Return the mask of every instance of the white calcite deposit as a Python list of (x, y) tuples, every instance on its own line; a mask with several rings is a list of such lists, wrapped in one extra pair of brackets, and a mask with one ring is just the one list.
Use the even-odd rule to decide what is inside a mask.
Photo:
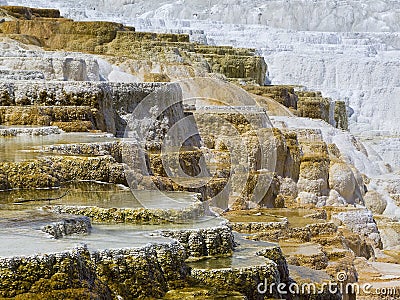
[[(232, 1), (168, 0), (161, 1), (137, 0), (98, 1), (58, 0), (53, 1), (39, 0), (6, 1), (10, 5), (59, 8), (63, 16), (79, 20), (109, 20), (135, 26), (137, 31), (171, 32), (188, 33), (192, 40), (211, 45), (227, 45), (256, 48), (259, 54), (263, 56), (268, 66), (266, 83), (302, 85), (312, 90), (321, 90), (324, 96), (345, 101), (348, 109), (350, 132), (339, 130), (320, 120), (291, 117), (271, 117), (275, 126), (292, 129), (308, 128), (320, 130), (323, 142), (336, 145), (345, 164), (330, 167), (329, 176), (321, 186), (329, 185), (332, 189), (315, 199), (315, 194), (309, 192), (307, 187), (300, 187), (299, 193), (309, 202), (318, 202), (322, 196), (327, 203), (353, 203), (361, 172), (372, 179), (369, 188), (379, 190), (387, 204), (383, 213), (393, 216), (400, 216), (400, 210), (388, 195), (388, 191), (378, 187), (379, 178), (397, 177), (391, 171), (400, 167), (399, 139), (400, 127), (397, 117), (400, 107), (400, 2), (391, 0), (371, 1), (344, 0), (338, 1), (311, 0), (279, 1), (245, 0)], [(83, 80), (136, 81), (137, 78), (102, 60), (88, 55), (58, 54), (41, 54), (38, 61), (46, 66), (43, 72), (45, 79)], [(26, 74), (22, 72), (28, 70), (9, 55), (4, 64), (5, 68), (18, 71), (14, 76), (40, 76), (40, 74)], [(355, 137), (362, 137), (362, 143)], [(24, 60), (29, 62), (29, 54)]]
[[(340, 1), (310, 0), (285, 1), (281, 0), (257, 1), (244, 0), (240, 1), (200, 1), (194, 0), (188, 1), (178, 0), (148, 1), (140, 0), (96, 1), (58, 0), (49, 2), (45, 0), (15, 1), (9, 0), (7, 4), (59, 8), (63, 15), (79, 20), (108, 20), (121, 22), (135, 26), (138, 31), (185, 32), (191, 34), (192, 40), (219, 45), (232, 45), (238, 47), (255, 47), (268, 63), (268, 80), (274, 84), (299, 84), (311, 89), (321, 90), (325, 96), (345, 100), (350, 112), (350, 131), (356, 134), (375, 135), (377, 131), (386, 136), (400, 134), (400, 123), (395, 121), (400, 107), (400, 74), (399, 70), (400, 44), (400, 2), (391, 0), (370, 1), (344, 0)], [(391, 136), (382, 143), (371, 142), (368, 144), (394, 166), (399, 166), (396, 137)], [(126, 75), (118, 70), (109, 70), (109, 80), (135, 80), (130, 76)]]

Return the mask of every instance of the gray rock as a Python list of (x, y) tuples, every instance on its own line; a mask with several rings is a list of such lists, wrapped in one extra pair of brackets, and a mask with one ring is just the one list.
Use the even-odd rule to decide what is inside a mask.
[(367, 238), (372, 242), (375, 247), (381, 248), (382, 244), (380, 234), (377, 226), (373, 217), (372, 212), (366, 209), (360, 209), (356, 210), (352, 210), (332, 215), (331, 219), (337, 226), (344, 225), (352, 231), (363, 236)]
[(373, 190), (369, 190), (365, 195), (364, 198), (365, 206), (375, 214), (381, 214), (385, 211), (387, 204), (387, 202), (381, 194)]
[(66, 236), (74, 234), (86, 234), (90, 233), (92, 227), (91, 223), (90, 218), (83, 216), (73, 217), (49, 224), (42, 227), (42, 231), (46, 232), (52, 236), (56, 239)]
[(235, 245), (232, 229), (226, 225), (221, 225), (221, 226), (209, 228), (174, 230), (161, 230), (161, 236), (177, 239), (184, 247), (189, 258), (190, 257), (196, 257), (209, 256), (232, 253)]

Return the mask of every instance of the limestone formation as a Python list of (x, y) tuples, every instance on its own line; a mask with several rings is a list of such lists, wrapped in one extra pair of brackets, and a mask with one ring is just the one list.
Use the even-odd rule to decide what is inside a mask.
[(383, 196), (377, 192), (373, 190), (371, 190), (366, 193), (364, 197), (365, 206), (375, 214), (382, 214), (385, 210), (387, 206), (387, 202)]
[(298, 106), (298, 116), (303, 117), (315, 118), (324, 120), (329, 123), (329, 119), (330, 115), (329, 113), (330, 109), (330, 102), (328, 99), (320, 97), (300, 97), (297, 104)]
[[(298, 85), (269, 85), (267, 64), (255, 49), (207, 45), (191, 42), (192, 32), (164, 33), (138, 32), (132, 27), (109, 21), (76, 21), (61, 17), (58, 10), (2, 6), (0, 12), (0, 84), (0, 144), (15, 151), (15, 156), (0, 152), (0, 189), (3, 196), (1, 223), (12, 227), (18, 239), (25, 230), (32, 230), (32, 247), (44, 246), (43, 255), (0, 258), (0, 297), (21, 299), (63, 299), (88, 298), (98, 299), (191, 298), (212, 299), (217, 296), (239, 299), (261, 299), (281, 296), (275, 287), (264, 295), (256, 290), (259, 285), (313, 282), (319, 286), (329, 280), (337, 280), (336, 273), (345, 270), (351, 283), (357, 281), (356, 265), (361, 258), (395, 262), (400, 232), (395, 216), (398, 212), (394, 204), (399, 198), (398, 178), (387, 180), (371, 176), (371, 169), (379, 173), (377, 164), (383, 164), (376, 154), (347, 132), (351, 111), (347, 101), (336, 101)], [(122, 229), (142, 236), (148, 245), (137, 248), (130, 247), (137, 241), (124, 241), (124, 248), (113, 244), (111, 236)], [(140, 201), (140, 190), (155, 190), (174, 192), (171, 202), (153, 196), (151, 208)], [(95, 191), (89, 189), (87, 198), (77, 186), (83, 182), (124, 185), (111, 193), (102, 187)], [(35, 188), (74, 189), (66, 199), (38, 197), (50, 191)], [(43, 214), (56, 214), (55, 222), (39, 220), (24, 223), (26, 217), (39, 212)], [(57, 250), (47, 253), (46, 246), (53, 245), (65, 249), (68, 241), (89, 244), (70, 251)], [(100, 250), (92, 250), (101, 230), (107, 233)], [(325, 290), (317, 299), (338, 299), (339, 295)], [(7, 245), (11, 239), (6, 228), (0, 232)], [(183, 192), (196, 193), (189, 200), (177, 197)], [(310, 298), (302, 293), (297, 298)]]
[(222, 226), (204, 229), (184, 230), (162, 230), (161, 234), (166, 237), (177, 239), (184, 247), (188, 258), (210, 256), (227, 255), (231, 254), (235, 246), (234, 237), (231, 228), (225, 225), (220, 225)]
[[(184, 263), (184, 250), (177, 242), (163, 245), (152, 245), (141, 248), (110, 250), (91, 252), (86, 248), (78, 248), (68, 252), (39, 256), (2, 258), (0, 262), (1, 273), (4, 279), (0, 286), (0, 293), (2, 297), (11, 297), (20, 296), (29, 298), (40, 295), (46, 297), (61, 297), (74, 298), (88, 294), (95, 298), (138, 297), (159, 297), (164, 295), (168, 289), (168, 282), (185, 278), (188, 274), (188, 269)], [(121, 264), (126, 266), (122, 269), (118, 269)], [(172, 264), (170, 258), (174, 259)]]
[(246, 85), (242, 87), (247, 91), (253, 94), (258, 95), (269, 98), (271, 98), (283, 105), (289, 108), (297, 109), (298, 93), (294, 91), (294, 87), (286, 86), (272, 86), (270, 85), (266, 86), (262, 86)]
[(10, 162), (0, 162), (0, 174), (7, 174), (4, 184), (14, 189), (19, 188), (47, 188), (60, 186), (61, 183), (72, 180), (95, 180), (113, 183), (125, 183), (124, 168), (121, 164), (116, 163), (114, 159), (108, 156), (100, 157), (58, 157), (54, 156), (41, 158), (34, 161)]
[(323, 142), (305, 142), (303, 141), (300, 143), (303, 154), (301, 159), (300, 170), (300, 174), (297, 186), (299, 193), (298, 198), (300, 202), (316, 204), (322, 199), (317, 197), (326, 196), (329, 192), (329, 186), (328, 182), (329, 174), (329, 156), (326, 144)]
[(45, 126), (47, 127), (26, 128), (10, 127), (12, 128), (0, 128), (0, 136), (4, 137), (8, 137), (22, 135), (44, 136), (54, 134), (60, 134), (62, 131), (56, 126)]
[(46, 232), (56, 239), (61, 238), (68, 235), (75, 234), (85, 234), (90, 233), (91, 227), (91, 220), (87, 217), (78, 217), (74, 218), (65, 219), (61, 221), (50, 224), (42, 227), (42, 231)]
[(351, 169), (346, 164), (342, 163), (332, 163), (329, 169), (329, 184), (330, 188), (336, 190), (346, 201), (348, 203), (352, 204), (356, 202), (359, 203), (363, 201), (360, 199), (354, 199), (355, 195), (356, 195), (355, 191), (357, 184), (355, 177)]
[(348, 130), (348, 118), (346, 106), (344, 101), (335, 101), (334, 104), (334, 118), (336, 125), (336, 127), (344, 130)]
[[(214, 287), (215, 288), (227, 290), (235, 290), (239, 291), (251, 299), (264, 299), (264, 295), (260, 295), (257, 291), (257, 286), (261, 283), (266, 283), (267, 287), (273, 283), (278, 284), (277, 278), (279, 278), (279, 273), (276, 264), (269, 260), (264, 266), (258, 266), (236, 269), (233, 268), (229, 269), (214, 269), (210, 270), (200, 269), (192, 269), (191, 276), (202, 284)], [(278, 297), (278, 292), (274, 289), (272, 295), (268, 289), (266, 296)]]
[[(41, 11), (37, 10), (33, 13), (28, 9), (16, 12), (14, 8), (1, 7), (6, 15), (9, 8), (13, 19), (0, 24), (0, 33), (6, 36), (15, 37), (28, 36), (35, 39), (35, 43), (48, 49), (55, 50), (77, 51), (89, 53), (103, 54), (108, 56), (127, 56), (131, 61), (120, 62), (121, 66), (135, 75), (141, 77), (147, 81), (170, 81), (165, 79), (169, 77), (176, 79), (188, 76), (192, 77), (196, 74), (206, 74), (211, 72), (224, 74), (228, 78), (232, 80), (243, 80), (262, 85), (265, 81), (266, 65), (263, 58), (256, 56), (252, 49), (235, 49), (231, 47), (213, 47), (191, 44), (187, 35), (181, 34), (161, 34), (141, 32), (135, 32), (134, 28), (111, 22), (75, 22), (69, 19), (60, 18), (60, 13), (54, 10), (50, 13), (42, 13), (53, 17), (34, 19), (35, 14), (40, 15)], [(152, 69), (162, 68), (165, 78), (151, 79)], [(66, 68), (77, 68), (70, 61)], [(144, 57), (150, 64), (143, 64)], [(110, 61), (115, 60), (110, 57)]]
[(132, 208), (104, 208), (92, 206), (64, 206), (56, 205), (50, 208), (51, 211), (61, 214), (65, 214), (82, 215), (90, 218), (93, 222), (137, 224), (151, 224), (151, 225), (182, 222), (186, 222), (192, 219), (195, 219), (205, 215), (206, 211), (205, 204), (199, 201), (197, 201), (185, 208), (181, 209), (168, 209)]
[(378, 228), (374, 220), (371, 212), (365, 209), (359, 209), (355, 210), (346, 212), (341, 212), (332, 216), (333, 219), (337, 221), (338, 225), (342, 224), (346, 226), (351, 230), (357, 233), (366, 237), (373, 242), (374, 247), (382, 248), (382, 244)]

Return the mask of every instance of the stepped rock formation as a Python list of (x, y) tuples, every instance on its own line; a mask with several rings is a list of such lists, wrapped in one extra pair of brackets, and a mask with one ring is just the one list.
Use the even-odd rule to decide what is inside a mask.
[(189, 1), (167, 0), (160, 3), (156, 1), (91, 1), (86, 5), (74, 0), (51, 1), (40, 0), (16, 2), (8, 0), (8, 4), (23, 4), (40, 7), (52, 6), (60, 9), (63, 15), (79, 20), (117, 20), (135, 27), (139, 30), (149, 31), (189, 33), (192, 40), (213, 45), (229, 45), (237, 47), (255, 47), (268, 63), (268, 80), (275, 84), (300, 84), (316, 90), (321, 90), (325, 96), (344, 101), (350, 109), (350, 122), (349, 127), (353, 133), (367, 135), (378, 131), (383, 138), (366, 139), (366, 142), (386, 160), (397, 168), (399, 166), (398, 141), (399, 127), (398, 122), (384, 122), (388, 119), (395, 120), (399, 102), (391, 100), (399, 98), (398, 73), (392, 71), (398, 68), (399, 46), (399, 3), (393, 0), (367, 1), (345, 0), (341, 1), (309, 0), (283, 1), (279, 0), (269, 1)]
[[(41, 254), (0, 258), (0, 296), (5, 297), (41, 297), (76, 298), (88, 293), (95, 299), (197, 297), (211, 298), (216, 288), (222, 296), (251, 299), (280, 298), (278, 284), (311, 282), (321, 288), (321, 299), (353, 298), (345, 292), (331, 293), (324, 284), (328, 281), (343, 282), (337, 275), (344, 271), (346, 284), (374, 280), (377, 285), (389, 284), (391, 279), (378, 264), (396, 268), (399, 236), (398, 180), (387, 163), (346, 129), (354, 127), (354, 114), (361, 117), (361, 111), (352, 111), (351, 102), (328, 98), (318, 91), (307, 90), (300, 81), (286, 85), (268, 85), (267, 64), (255, 49), (203, 45), (189, 41), (201, 32), (175, 33), (137, 32), (135, 28), (111, 20), (82, 22), (63, 18), (58, 10), (3, 6), (0, 10), (1, 65), (0, 76), (0, 138), (5, 150), (0, 153), (0, 186), (2, 222), (35, 246)], [(184, 3), (167, 3), (151, 12), (141, 11), (148, 16), (178, 17), (204, 19), (229, 9), (224, 21), (235, 21), (243, 11), (240, 7), (211, 2), (211, 8), (193, 15), (191, 9), (203, 7), (200, 2), (181, 11), (176, 10)], [(322, 0), (310, 8), (308, 0), (285, 4), (290, 15), (301, 8), (306, 13), (315, 12), (307, 30), (337, 25), (330, 20), (332, 10), (339, 14), (347, 2), (328, 3)], [(279, 1), (268, 1), (255, 12), (246, 9), (247, 23), (277, 22), (265, 19), (265, 10), (278, 8)], [(341, 20), (343, 27), (384, 29), (392, 23), (369, 22), (361, 23), (358, 14)], [(6, 231), (0, 227), (6, 245), (24, 253)], [(109, 8), (107, 2), (95, 2), (91, 13), (80, 18), (94, 17), (97, 10)], [(136, 4), (124, 1), (124, 14), (135, 13)], [(376, 21), (387, 9), (383, 3), (371, 15)], [(89, 246), (66, 249), (69, 239)], [(261, 285), (274, 284), (265, 294), (256, 289)], [(282, 26), (307, 26), (299, 21), (295, 25), (281, 21)], [(313, 72), (300, 63), (306, 77)], [(310, 299), (303, 290), (298, 299)], [(61, 196), (53, 196), (58, 190), (65, 191)], [(54, 236), (52, 243), (48, 243), (48, 235)]]

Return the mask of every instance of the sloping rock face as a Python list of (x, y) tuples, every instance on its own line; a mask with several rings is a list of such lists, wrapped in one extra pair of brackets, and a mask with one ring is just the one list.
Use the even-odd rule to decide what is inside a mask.
[[(96, 129), (122, 135), (125, 129), (126, 123), (122, 118), (125, 114), (131, 113), (140, 101), (161, 85), (157, 83), (130, 83), (70, 82), (53, 82), (1, 81), (0, 86), (0, 101), (2, 105), (0, 109), (0, 120), (2, 125), (56, 125), (67, 131), (86, 131)], [(174, 114), (170, 113), (169, 117), (173, 123)], [(179, 118), (180, 114), (175, 114), (175, 118)]]
[[(346, 105), (343, 101), (333, 100), (322, 96), (321, 92), (317, 91), (305, 91), (304, 88), (294, 86), (280, 85), (255, 86), (246, 84), (242, 88), (251, 93), (262, 97), (272, 99), (289, 108), (290, 112), (299, 117), (318, 119), (323, 120), (337, 128), (348, 130), (348, 115)], [(263, 101), (259, 98), (258, 102), (260, 106), (264, 106), (272, 115), (276, 114), (270, 106), (272, 104), (263, 105)], [(285, 114), (279, 113), (276, 115), (285, 115)]]
[(231, 254), (235, 244), (231, 228), (227, 226), (221, 226), (219, 227), (209, 228), (201, 230), (165, 230), (160, 233), (164, 236), (176, 239), (184, 246), (188, 257), (197, 257), (214, 256), (227, 254)]
[[(144, 132), (146, 150), (156, 151), (145, 156), (147, 166), (141, 166), (148, 171), (140, 175), (138, 186), (147, 188), (150, 181), (160, 188), (170, 190), (179, 190), (183, 189), (201, 192), (204, 198), (212, 198), (217, 195), (227, 186), (234, 189), (239, 207), (253, 198), (256, 193), (266, 194), (254, 203), (272, 207), (284, 205), (282, 201), (296, 199), (301, 202), (322, 205), (327, 203), (340, 204), (362, 202), (362, 181), (356, 179), (350, 167), (338, 168), (340, 160), (334, 164), (324, 142), (318, 143), (299, 142), (295, 132), (275, 130), (269, 133), (251, 129), (251, 123), (259, 123), (256, 113), (223, 113), (225, 119), (238, 130), (247, 148), (252, 148), (249, 154), (250, 168), (245, 172), (233, 169), (233, 173), (250, 175), (245, 185), (228, 181), (233, 164), (228, 162), (230, 148), (206, 134), (211, 133), (216, 119), (221, 119), (221, 113), (210, 110), (203, 112), (197, 110), (193, 112), (183, 106), (181, 101), (177, 101), (174, 105), (165, 110), (160, 117), (155, 111), (151, 122), (144, 118), (133, 127)], [(76, 48), (74, 37), (86, 38), (88, 45), (79, 43), (79, 47), (93, 47), (84, 51), (98, 53), (117, 58), (122, 56), (147, 61), (156, 60), (167, 67), (176, 51), (169, 52), (172, 45), (188, 51), (178, 63), (188, 64), (195, 55), (195, 61), (204, 67), (203, 58), (211, 71), (225, 74), (228, 78), (262, 84), (266, 67), (260, 62), (251, 49), (236, 49), (229, 47), (213, 47), (189, 43), (188, 35), (144, 33), (135, 32), (133, 28), (109, 22), (75, 22), (57, 16), (53, 18), (39, 16), (40, 10), (32, 12), (27, 9), (8, 8), (16, 20), (0, 25), (5, 36), (32, 35), (48, 49), (83, 50)], [(1, 93), (3, 106), (0, 112), (1, 122), (5, 125), (26, 125), (57, 126), (66, 131), (89, 131), (98, 129), (122, 136), (129, 122), (128, 117), (150, 94), (155, 93), (164, 100), (169, 97), (183, 97), (172, 86), (157, 94), (157, 89), (164, 85), (159, 83), (136, 83), (63, 82), (51, 81), (30, 83), (12, 80), (3, 82)], [(180, 164), (188, 174), (194, 175), (201, 171), (197, 166), (204, 155), (216, 155), (217, 173), (207, 185), (195, 188), (181, 186), (169, 179), (158, 152), (161, 148), (161, 142), (170, 128), (192, 112), (196, 119), (203, 145), (209, 149), (202, 151), (190, 150), (179, 158)], [(244, 88), (262, 97), (274, 99), (298, 116), (320, 119), (345, 129), (347, 122), (346, 109), (341, 102), (335, 105), (318, 92), (295, 91), (294, 87), (257, 86), (248, 84)], [(43, 186), (56, 186), (67, 180), (93, 179), (116, 183), (125, 183), (121, 155), (96, 159), (108, 160), (105, 169), (112, 173), (108, 176), (95, 173), (91, 176), (60, 174), (53, 171), (42, 182)], [(75, 64), (75, 60), (65, 60), (61, 69), (78, 70), (78, 74), (85, 74), (81, 67), (87, 60)], [(271, 155), (274, 166), (266, 168), (258, 162), (274, 149), (278, 155)], [(2, 185), (14, 188), (21, 185), (15, 177), (9, 176)], [(91, 74), (99, 74), (99, 62), (94, 60)], [(33, 177), (42, 179), (44, 172), (35, 170)], [(265, 145), (259, 144), (256, 139), (266, 134)], [(73, 154), (74, 149), (64, 149), (62, 154)], [(38, 53), (25, 51), (28, 57), (34, 57)], [(145, 53), (130, 51), (136, 48), (145, 49)], [(38, 186), (39, 180), (33, 180), (30, 186)], [(17, 164), (6, 169), (24, 168)], [(152, 78), (167, 78), (150, 73)], [(264, 181), (266, 185), (261, 189), (257, 184)], [(38, 168), (42, 168), (43, 162), (35, 162)], [(214, 132), (215, 136), (222, 137), (221, 132)], [(112, 153), (107, 150), (101, 155), (108, 155)], [(189, 142), (190, 147), (200, 144)], [(346, 174), (340, 177), (341, 170)]]
[[(263, 58), (256, 56), (253, 49), (237, 49), (230, 47), (211, 47), (203, 45), (197, 45), (189, 43), (189, 36), (182, 34), (163, 34), (135, 32), (134, 28), (111, 22), (77, 22), (59, 17), (59, 11), (36, 10), (32, 11), (28, 8), (18, 10), (14, 7), (2, 7), (3, 12), (18, 20), (10, 20), (1, 24), (0, 32), (4, 36), (29, 40), (27, 36), (38, 45), (50, 50), (78, 51), (105, 55), (110, 61), (121, 64), (123, 68), (139, 78), (149, 80), (151, 74), (161, 73), (153, 79), (158, 79), (165, 75), (173, 79), (201, 76), (211, 73), (219, 73), (234, 81), (240, 80), (261, 84), (265, 83), (265, 75), (267, 68)], [(85, 69), (91, 69), (96, 68), (95, 63), (68, 59), (61, 62), (65, 74), (73, 74), (72, 70), (81, 70), (82, 78), (71, 78), (77, 80), (85, 78)], [(123, 60), (115, 56), (126, 56)], [(53, 18), (48, 16), (54, 14)], [(39, 16), (43, 12), (43, 17)]]
[(42, 227), (42, 231), (46, 232), (56, 239), (61, 238), (68, 235), (77, 234), (86, 234), (90, 233), (91, 227), (92, 229), (90, 218), (86, 217), (77, 217), (75, 218), (68, 218), (61, 221), (55, 222)]
[(30, 20), (38, 18), (60, 18), (60, 13), (58, 10), (54, 9), (41, 9), (19, 6), (8, 6), (6, 7), (2, 7), (2, 14), (11, 18), (19, 19)]
[[(142, 0), (134, 3), (123, 1), (106, 1), (99, 3), (93, 0), (89, 1), (86, 6), (75, 0), (68, 1), (57, 1), (53, 2), (54, 7), (60, 8), (64, 14), (70, 17), (86, 19), (91, 18), (107, 18), (106, 12), (121, 15), (127, 19), (141, 17), (178, 20), (183, 19), (188, 21), (203, 20), (219, 21), (230, 24), (261, 24), (269, 26), (294, 30), (335, 31), (341, 31), (345, 32), (358, 31), (380, 32), (385, 31), (400, 31), (395, 21), (398, 16), (398, 3), (394, 1), (382, 1), (378, 3), (368, 2), (368, 7), (358, 1), (348, 0), (332, 3), (328, 1), (313, 2), (308, 0), (304, 0), (287, 3), (277, 0), (266, 2), (245, 0), (238, 3), (232, 3), (228, 1), (211, 1), (203, 3), (197, 2), (184, 4), (174, 0), (165, 1), (161, 7), (157, 1), (146, 1)], [(46, 7), (47, 1), (25, 1), (17, 3), (21, 5), (29, 5)], [(385, 18), (385, 12), (389, 17)], [(335, 18), (339, 14), (341, 18)], [(9, 0), (8, 3), (15, 3)]]

